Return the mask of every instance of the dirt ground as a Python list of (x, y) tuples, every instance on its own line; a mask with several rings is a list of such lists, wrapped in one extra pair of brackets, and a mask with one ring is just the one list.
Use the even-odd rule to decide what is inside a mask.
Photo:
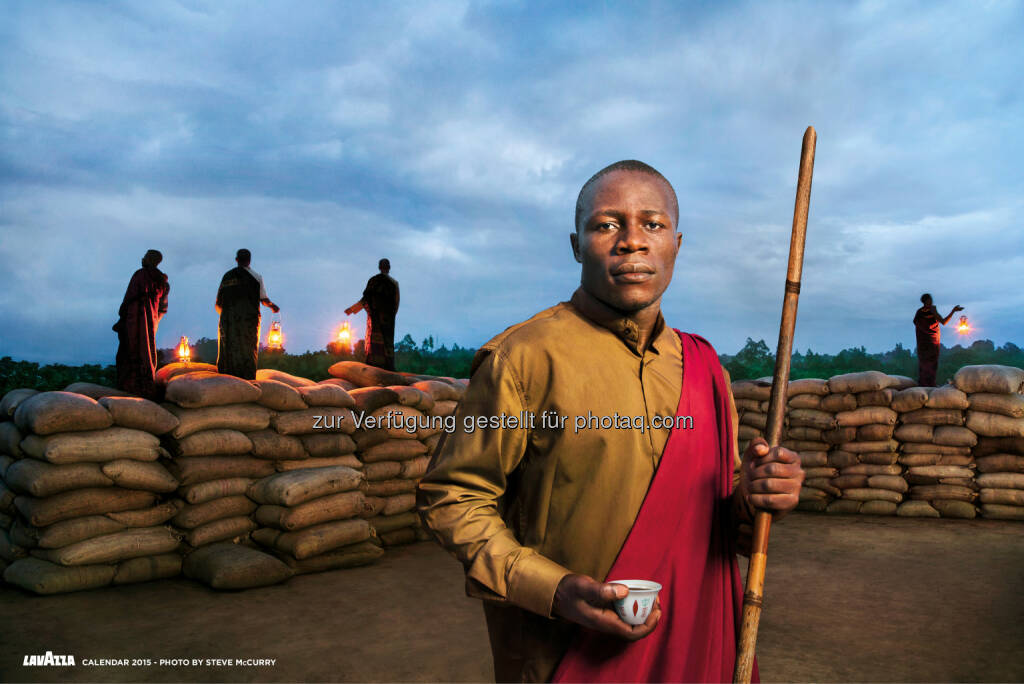
[[(179, 579), (51, 597), (36, 597), (7, 586), (0, 588), (0, 681), (485, 681), (494, 679), (481, 605), (464, 596), (461, 565), (431, 542), (391, 550), (377, 565), (295, 578), (283, 585), (235, 593), (218, 593), (190, 581)], [(795, 513), (773, 527), (758, 650), (763, 681), (836, 682), (1024, 681), (1024, 524), (984, 520), (966, 521)], [(276, 659), (274, 666), (159, 666), (159, 659)], [(23, 667), (25, 654), (74, 654), (76, 667)], [(86, 666), (85, 659), (129, 659), (128, 666)], [(152, 660), (152, 666), (132, 666), (134, 658)]]

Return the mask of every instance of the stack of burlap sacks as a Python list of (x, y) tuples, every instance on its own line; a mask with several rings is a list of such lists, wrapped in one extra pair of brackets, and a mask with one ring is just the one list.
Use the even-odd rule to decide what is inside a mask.
[(179, 503), (169, 497), (180, 483), (157, 459), (165, 455), (158, 436), (177, 428), (178, 419), (152, 401), (127, 396), (103, 396), (98, 400), (83, 394), (105, 389), (79, 383), (59, 392), (11, 391), (0, 402), (0, 526), (5, 528), (0, 536), (0, 556), (5, 567), (3, 577), (8, 582), (37, 593), (48, 594), (171, 577), (180, 574), (179, 535), (166, 523), (178, 513)]
[(967, 395), (966, 427), (979, 436), (972, 453), (976, 469), (975, 484), (979, 490), (980, 511), (983, 517), (997, 519), (1024, 520), (1024, 394), (1024, 370), (1015, 367), (989, 365), (963, 367), (955, 375), (953, 381), (957, 388)]
[(813, 510), (823, 510), (838, 493), (831, 482), (837, 471), (828, 462), (829, 445), (824, 436), (835, 425), (834, 413), (822, 408), (829, 392), (828, 383), (820, 379), (802, 379), (789, 382), (787, 412), (788, 427), (782, 445), (799, 453), (805, 474), (805, 481), (801, 493), (801, 507)]
[(329, 369), (330, 374), (350, 386), (349, 393), (355, 402), (360, 425), (353, 434), (357, 458), (362, 462), (365, 481), (362, 488), (370, 509), (369, 523), (381, 544), (391, 546), (428, 538), (415, 511), (415, 491), (418, 481), (425, 473), (431, 456), (443, 433), (452, 428), (457, 404), (465, 392), (466, 382), (454, 379), (392, 372), (355, 362), (340, 362)]

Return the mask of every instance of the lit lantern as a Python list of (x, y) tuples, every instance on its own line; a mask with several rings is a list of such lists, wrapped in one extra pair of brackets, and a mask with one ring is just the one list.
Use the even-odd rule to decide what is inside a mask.
[(190, 363), (191, 355), (191, 350), (189, 344), (189, 338), (186, 336), (181, 336), (179, 344), (177, 347), (177, 356), (179, 361), (186, 364)]
[(339, 349), (344, 349), (351, 353), (353, 341), (352, 338), (352, 333), (349, 322), (345, 321), (339, 330), (336, 341)]
[(957, 332), (962, 335), (968, 334), (971, 330), (969, 325), (968, 320), (966, 315), (962, 315), (959, 320), (957, 327)]
[(272, 350), (279, 351), (283, 349), (283, 334), (281, 328), (281, 323), (278, 321), (274, 321), (271, 325), (267, 339), (267, 349)]

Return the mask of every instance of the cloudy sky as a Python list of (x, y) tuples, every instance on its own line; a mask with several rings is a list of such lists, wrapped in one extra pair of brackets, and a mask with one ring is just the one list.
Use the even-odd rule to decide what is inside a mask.
[(396, 332), (470, 347), (571, 294), (580, 276), (568, 245), (576, 192), (591, 173), (619, 158), (640, 158), (664, 172), (679, 192), (684, 247), (662, 306), (671, 325), (705, 335), (722, 353), (735, 353), (749, 336), (775, 346), (801, 138), (807, 124), (816, 126), (818, 141), (796, 347), (829, 353), (860, 344), (875, 352), (913, 343), (912, 317), (922, 291), (931, 291), (942, 313), (961, 303), (983, 339), (1023, 343), (1024, 203), (1024, 4), (1015, 2), (635, 3), (451, 2), (26, 2), (5, 3), (0, 44), (0, 355), (41, 362), (113, 362), (117, 339), (110, 329), (129, 278), (147, 248), (161, 249), (171, 284), (170, 309), (158, 331), (158, 345), (216, 334), (215, 289), (238, 247), (249, 247), (281, 314), (290, 352), (322, 348), (385, 255), (403, 291)]

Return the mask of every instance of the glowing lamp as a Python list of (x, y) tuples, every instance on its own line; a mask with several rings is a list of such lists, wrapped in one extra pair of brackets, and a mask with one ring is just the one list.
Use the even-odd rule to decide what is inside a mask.
[(191, 350), (189, 344), (189, 337), (182, 335), (179, 344), (177, 347), (176, 353), (179, 361), (188, 364), (191, 359)]
[(956, 327), (958, 334), (965, 335), (969, 333), (971, 329), (966, 315), (962, 315), (959, 319), (959, 322)]
[(336, 341), (339, 348), (346, 349), (351, 353), (353, 341), (352, 338), (352, 333), (349, 322), (347, 321), (343, 323), (338, 332)]
[(283, 334), (281, 328), (281, 323), (278, 321), (274, 321), (271, 325), (267, 339), (267, 350), (283, 350)]

